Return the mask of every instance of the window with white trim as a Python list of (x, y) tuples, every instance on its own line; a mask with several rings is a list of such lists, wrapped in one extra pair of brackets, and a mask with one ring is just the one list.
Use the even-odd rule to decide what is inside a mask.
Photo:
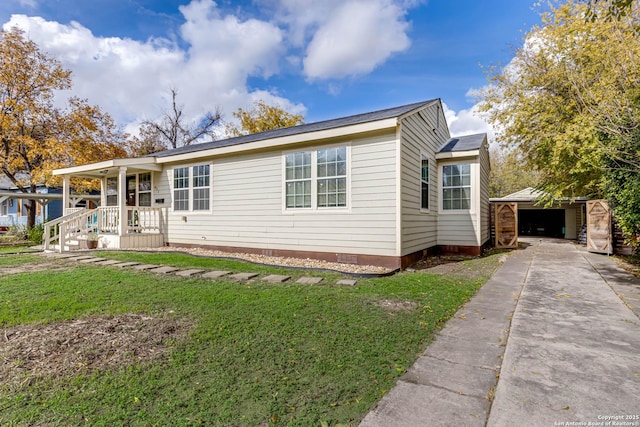
[(470, 164), (459, 164), (455, 165), (444, 165), (442, 171), (442, 189), (443, 193), (442, 198), (442, 204), (443, 210), (469, 210), (471, 205), (471, 172)]
[(173, 207), (175, 211), (189, 211), (189, 168), (186, 167), (174, 169), (173, 188), (174, 203)]
[(210, 210), (211, 179), (211, 165), (195, 165), (197, 166), (187, 167), (175, 168), (173, 172), (173, 207), (174, 211), (206, 211)]
[(420, 180), (421, 190), (421, 209), (425, 210), (429, 210), (429, 159), (425, 156), (421, 154), (421, 176)]
[(117, 196), (118, 188), (118, 177), (108, 177), (106, 183), (106, 194), (107, 194), (106, 198), (107, 206), (118, 206), (118, 194)]
[(285, 155), (285, 166), (286, 208), (311, 208), (311, 164), (312, 151), (292, 153)]
[(347, 194), (346, 183), (347, 180), (346, 147), (337, 147), (317, 151), (317, 207), (346, 207), (346, 198)]
[(346, 207), (348, 191), (347, 186), (347, 146), (342, 146), (310, 151), (305, 151), (285, 154), (285, 209), (298, 209), (337, 208)]
[(138, 206), (151, 206), (151, 173), (147, 172), (138, 175)]
[(6, 216), (8, 215), (9, 207), (9, 201), (8, 199), (3, 201), (0, 204), (0, 216)]
[(209, 210), (210, 202), (210, 166), (208, 165), (193, 166), (193, 210)]

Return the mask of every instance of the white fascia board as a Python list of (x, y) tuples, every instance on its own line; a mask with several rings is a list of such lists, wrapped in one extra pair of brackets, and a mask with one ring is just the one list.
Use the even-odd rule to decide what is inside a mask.
[(122, 167), (129, 167), (142, 169), (146, 170), (161, 171), (162, 167), (156, 163), (156, 157), (143, 157), (141, 158), (134, 158), (116, 159), (61, 169), (57, 169), (52, 172), (54, 176), (71, 175), (93, 175), (103, 170), (107, 170)]
[(225, 155), (243, 152), (305, 143), (314, 141), (341, 137), (393, 128), (397, 126), (397, 118), (394, 118), (325, 130), (287, 136), (278, 138), (270, 139), (223, 147), (157, 158), (158, 164), (186, 161), (214, 156)]
[(477, 157), (481, 154), (479, 150), (469, 150), (467, 151), (462, 151), (448, 152), (436, 153), (436, 160), (449, 159), (453, 159)]

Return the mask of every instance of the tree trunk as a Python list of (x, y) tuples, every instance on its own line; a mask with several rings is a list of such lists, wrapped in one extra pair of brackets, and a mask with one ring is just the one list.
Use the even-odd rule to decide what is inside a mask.
[[(35, 224), (36, 214), (36, 200), (30, 199), (32, 200), (28, 200), (27, 207), (28, 218), (27, 219), (27, 229), (33, 228)], [(30, 187), (30, 193), (35, 194), (37, 191), (37, 187), (33, 183)]]

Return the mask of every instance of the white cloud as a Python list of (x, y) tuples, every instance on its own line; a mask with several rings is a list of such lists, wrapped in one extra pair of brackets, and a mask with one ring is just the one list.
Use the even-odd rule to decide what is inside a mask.
[(366, 74), (385, 61), (394, 53), (405, 50), (411, 45), (407, 33), (410, 24), (404, 19), (405, 11), (399, 5), (388, 0), (351, 0), (342, 4), (331, 12), (313, 36), (307, 48), (304, 60), (304, 71), (307, 76), (313, 79), (339, 78), (352, 75)]
[(259, 2), (275, 7), (275, 21), (287, 27), (286, 41), (293, 47), (302, 49), (303, 71), (308, 78), (315, 79), (328, 79), (368, 73), (385, 61), (394, 53), (406, 50), (410, 44), (408, 33), (410, 25), (405, 18), (408, 8), (417, 6), (423, 0), (326, 0), (322, 1), (310, 0), (259, 0)]
[(476, 134), (481, 133), (487, 133), (490, 142), (494, 141), (495, 137), (495, 131), (491, 125), (482, 118), (482, 114), (479, 112), (477, 104), (468, 109), (463, 109), (457, 112), (453, 110), (449, 109), (447, 105), (443, 102), (443, 110), (452, 136), (459, 136)]
[(196, 120), (208, 111), (220, 108), (228, 119), (238, 107), (246, 108), (257, 98), (281, 105), (294, 112), (304, 112), (304, 106), (296, 105), (272, 92), (252, 91), (247, 88), (247, 79), (252, 76), (268, 76), (278, 71), (278, 62), (282, 55), (282, 30), (270, 23), (251, 19), (242, 22), (232, 15), (222, 16), (212, 0), (194, 0), (189, 5), (179, 7), (186, 21), (180, 28), (181, 39), (189, 47), (185, 50), (166, 38), (153, 38), (143, 41), (115, 37), (107, 38), (94, 36), (89, 29), (76, 22), (66, 25), (36, 17), (15, 14), (3, 27), (7, 29), (13, 26), (22, 28), (30, 39), (36, 42), (42, 50), (59, 59), (64, 66), (72, 70), (73, 94), (88, 99), (90, 103), (99, 105), (130, 131), (139, 120), (156, 118), (169, 104), (169, 88), (178, 90), (178, 102), (184, 106), (185, 117), (190, 120)]

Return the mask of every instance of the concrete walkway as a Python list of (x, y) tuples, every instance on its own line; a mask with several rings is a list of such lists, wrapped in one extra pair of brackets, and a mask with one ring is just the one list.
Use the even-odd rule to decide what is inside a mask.
[[(640, 426), (640, 381), (640, 321), (636, 309), (640, 307), (640, 281), (622, 270), (609, 257), (589, 253), (567, 241), (535, 239), (524, 250), (514, 251), (503, 265), (464, 308), (449, 321), (423, 355), (371, 413), (364, 418), (360, 426), (547, 426), (570, 425), (621, 425)], [(622, 421), (630, 424), (613, 424)]]

